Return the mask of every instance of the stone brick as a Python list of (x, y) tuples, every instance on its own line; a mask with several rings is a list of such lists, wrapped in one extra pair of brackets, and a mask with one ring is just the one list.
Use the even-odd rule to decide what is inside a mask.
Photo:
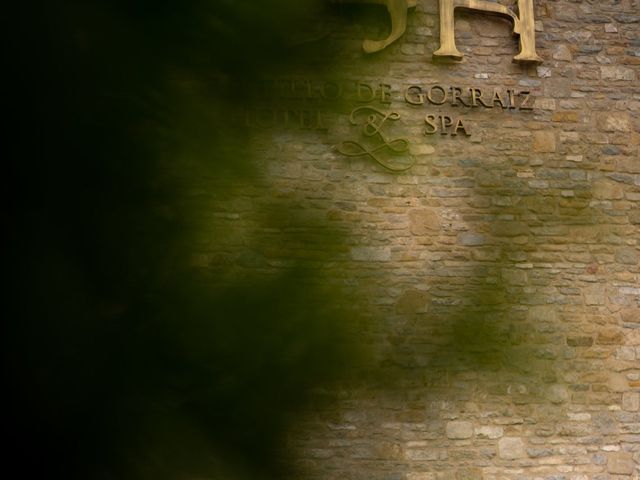
[(640, 393), (636, 392), (625, 392), (622, 396), (622, 406), (623, 410), (627, 411), (631, 411), (635, 412), (640, 410)]
[(513, 237), (521, 235), (526, 235), (530, 232), (528, 227), (525, 223), (519, 222), (512, 221), (508, 222), (494, 222), (492, 225), (492, 234), (498, 237)]
[(427, 293), (419, 290), (411, 289), (402, 294), (396, 303), (396, 313), (407, 314), (425, 312), (426, 310), (429, 297)]
[(601, 73), (603, 80), (625, 80), (632, 81), (636, 79), (636, 75), (633, 69), (621, 66), (601, 66)]
[(598, 199), (613, 200), (619, 199), (623, 198), (624, 194), (623, 187), (619, 183), (608, 180), (599, 180), (593, 183), (592, 192), (593, 190), (593, 196)]
[(616, 262), (623, 264), (632, 265), (637, 265), (639, 260), (638, 250), (628, 247), (630, 248), (622, 248), (616, 251), (615, 258)]
[(447, 423), (446, 428), (446, 434), (447, 438), (454, 439), (467, 439), (472, 437), (474, 432), (473, 425), (471, 422), (461, 421), (453, 421)]
[(552, 117), (552, 121), (557, 122), (578, 122), (579, 118), (578, 112), (572, 111), (563, 111), (561, 112), (555, 112)]
[(616, 373), (610, 373), (608, 376), (608, 380), (607, 384), (609, 389), (614, 392), (627, 392), (630, 388), (629, 382), (627, 378), (624, 374)]
[(457, 470), (455, 476), (455, 480), (483, 480), (483, 476), (481, 468), (462, 468)]
[(471, 232), (463, 232), (458, 235), (458, 244), (466, 246), (479, 246), (485, 244), (485, 239), (484, 235), (479, 234)]
[(410, 230), (415, 235), (429, 235), (440, 228), (440, 220), (437, 214), (431, 210), (426, 210), (412, 210), (409, 212)]
[(606, 327), (599, 330), (596, 338), (596, 344), (601, 345), (613, 345), (620, 344), (623, 340), (623, 333), (618, 329), (614, 327)]
[(570, 50), (568, 46), (564, 44), (560, 44), (555, 46), (552, 56), (552, 58), (556, 60), (567, 61), (572, 61), (572, 55)]
[(518, 437), (504, 437), (499, 440), (498, 445), (498, 451), (500, 459), (510, 460), (522, 458), (526, 456), (525, 446), (522, 438)]
[(556, 140), (555, 135), (553, 131), (536, 131), (533, 135), (533, 149), (535, 152), (546, 153), (551, 153), (556, 151)]
[(630, 117), (627, 113), (617, 112), (615, 113), (607, 114), (599, 113), (597, 117), (599, 127), (606, 132), (630, 132), (632, 129), (632, 122)]
[(616, 452), (608, 454), (607, 466), (607, 470), (609, 473), (623, 475), (630, 475), (634, 473), (634, 463), (633, 458), (631, 453), (623, 452)]
[(593, 338), (591, 337), (581, 336), (577, 336), (575, 337), (568, 337), (567, 340), (567, 345), (575, 347), (588, 347), (592, 345), (593, 343)]
[(547, 388), (546, 398), (553, 404), (560, 404), (568, 402), (570, 399), (570, 394), (567, 387), (563, 385), (553, 385)]
[(385, 262), (390, 261), (391, 257), (391, 250), (387, 247), (375, 247), (362, 246), (358, 247), (352, 247), (351, 252), (352, 259), (356, 261), (379, 262)]
[(640, 308), (634, 308), (632, 309), (626, 309), (621, 311), (621, 317), (623, 322), (628, 323), (640, 323)]
[(411, 472), (413, 473), (408, 473), (406, 476), (406, 480), (441, 480), (442, 477), (438, 477), (437, 473), (433, 472)]
[(475, 434), (478, 438), (495, 439), (500, 438), (504, 435), (504, 431), (503, 427), (495, 426), (482, 426), (475, 428)]

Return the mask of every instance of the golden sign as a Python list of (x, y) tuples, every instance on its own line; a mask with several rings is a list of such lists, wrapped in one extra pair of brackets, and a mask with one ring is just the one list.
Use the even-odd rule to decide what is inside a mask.
[[(402, 138), (388, 140), (383, 133), (383, 128), (387, 121), (396, 121), (400, 119), (400, 114), (396, 112), (385, 113), (375, 108), (367, 106), (356, 107), (351, 113), (349, 120), (352, 125), (357, 125), (360, 117), (364, 119), (362, 134), (370, 140), (366, 145), (352, 140), (345, 141), (338, 147), (338, 151), (345, 156), (354, 157), (367, 156), (386, 169), (393, 172), (399, 172), (407, 170), (412, 167), (415, 162), (413, 158), (408, 156), (409, 148), (409, 140)], [(396, 156), (402, 154), (405, 158), (405, 162), (392, 160), (379, 154), (384, 151)], [(409, 159), (408, 165), (406, 161), (407, 155)], [(361, 114), (368, 114), (364, 118)]]
[[(455, 39), (454, 10), (460, 8), (505, 16), (513, 21), (513, 31), (515, 35), (519, 35), (520, 51), (514, 58), (514, 62), (539, 63), (543, 60), (536, 54), (535, 23), (533, 7), (533, 0), (518, 0), (518, 14), (506, 6), (487, 0), (439, 0), (440, 22), (440, 48), (433, 53), (434, 57), (445, 57), (457, 59), (463, 59), (463, 54), (456, 48)], [(363, 40), (363, 50), (367, 53), (374, 53), (382, 50), (402, 36), (405, 32), (407, 24), (407, 9), (416, 6), (418, 0), (333, 0), (334, 2), (349, 3), (364, 3), (381, 4), (386, 6), (391, 19), (391, 30), (389, 36), (382, 40)]]
[(518, 0), (518, 7), (519, 17), (510, 9), (500, 4), (483, 0), (439, 0), (440, 22), (440, 48), (432, 55), (461, 59), (464, 55), (456, 49), (455, 40), (454, 11), (457, 7), (502, 15), (511, 18), (514, 23), (514, 33), (520, 36), (520, 53), (514, 57), (514, 61), (523, 62), (542, 62), (541, 58), (536, 54), (535, 41), (535, 31), (533, 7), (533, 0)]

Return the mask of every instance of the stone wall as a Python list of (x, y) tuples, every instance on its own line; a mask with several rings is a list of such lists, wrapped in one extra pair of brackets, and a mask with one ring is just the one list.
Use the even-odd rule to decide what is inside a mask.
[[(494, 16), (456, 13), (456, 43), (465, 56), (461, 62), (432, 60), (439, 36), (437, 0), (422, 0), (409, 12), (407, 34), (379, 54), (367, 55), (361, 52), (361, 39), (384, 37), (388, 21), (384, 8), (367, 5), (338, 8), (324, 40), (334, 45), (335, 75), (328, 80), (298, 72), (279, 83), (306, 109), (328, 110), (327, 121), (306, 123), (291, 113), (287, 126), (249, 120), (263, 172), (260, 182), (231, 187), (230, 200), (212, 201), (206, 221), (225, 227), (225, 238), (212, 241), (204, 230), (193, 264), (205, 270), (214, 268), (220, 281), (249, 272), (269, 273), (302, 258), (347, 296), (354, 319), (351, 342), (367, 349), (348, 379), (331, 388), (318, 389), (310, 412), (290, 435), (286, 457), (297, 466), (300, 478), (331, 480), (541, 479), (640, 479), (640, 3), (635, 0), (603, 1), (535, 0), (537, 48), (543, 64), (522, 66), (511, 61), (518, 47), (509, 22)], [(407, 138), (410, 154), (396, 158), (381, 149), (380, 158), (415, 163), (405, 171), (390, 172), (366, 155), (350, 157), (339, 152), (343, 141), (361, 139), (363, 125), (349, 123), (349, 111), (363, 105), (400, 115), (385, 132), (389, 139)], [(445, 90), (480, 88), (488, 105), (408, 105), (404, 93), (425, 93), (436, 84)], [(465, 130), (455, 135), (427, 132), (426, 114), (463, 119)], [(506, 105), (509, 92), (530, 92), (532, 109), (511, 108), (491, 99), (496, 91)], [(320, 89), (327, 81), (345, 84), (337, 105), (327, 106)], [(265, 222), (254, 213), (280, 204), (285, 201), (289, 212)], [(358, 80), (365, 95), (377, 93), (371, 102), (356, 101)], [(281, 236), (294, 234), (296, 242), (279, 242)]]

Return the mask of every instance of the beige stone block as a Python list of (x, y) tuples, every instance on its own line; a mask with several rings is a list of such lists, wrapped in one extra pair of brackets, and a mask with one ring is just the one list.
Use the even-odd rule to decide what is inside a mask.
[(604, 80), (624, 80), (633, 81), (636, 77), (635, 72), (633, 69), (621, 66), (617, 66), (600, 66), (603, 81)]
[(552, 131), (535, 131), (533, 134), (533, 150), (536, 152), (547, 153), (551, 153), (556, 151), (556, 144), (555, 133)]
[(570, 394), (566, 386), (562, 385), (551, 385), (547, 390), (546, 394), (546, 398), (553, 404), (560, 404), (568, 402), (570, 399)]
[(572, 111), (563, 111), (561, 112), (555, 112), (552, 117), (552, 121), (557, 122), (578, 122), (579, 118), (578, 112)]
[[(632, 265), (637, 265), (639, 260), (638, 252), (635, 248), (627, 247), (629, 248), (622, 248), (616, 251), (615, 258), (617, 263)], [(621, 293), (625, 293), (622, 290), (624, 289), (621, 289)], [(635, 294), (635, 292), (632, 293)]]
[(490, 439), (494, 439), (501, 438), (504, 434), (504, 428), (497, 426), (482, 426), (475, 429), (475, 435), (479, 438)]
[(624, 374), (619, 373), (615, 373), (611, 372), (613, 373), (609, 373), (609, 377), (607, 383), (610, 390), (614, 392), (627, 392), (630, 388), (628, 380)]
[(603, 345), (618, 345), (622, 343), (623, 339), (623, 333), (618, 329), (614, 327), (605, 327), (598, 331), (596, 339), (596, 344)]
[(564, 44), (558, 44), (554, 49), (552, 56), (553, 59), (563, 61), (572, 61), (572, 55), (570, 50), (568, 46)]
[(622, 112), (617, 112), (608, 114), (601, 112), (597, 116), (598, 122), (598, 126), (603, 130), (607, 132), (630, 132), (632, 129), (632, 122), (629, 114)]
[(478, 468), (462, 468), (458, 469), (455, 475), (455, 480), (482, 480), (483, 478), (482, 470)]
[(413, 472), (406, 475), (406, 480), (441, 480), (442, 476), (434, 472)]
[(472, 437), (474, 432), (473, 425), (471, 422), (461, 421), (453, 421), (447, 423), (446, 428), (446, 434), (447, 438), (454, 439), (467, 439)]
[(435, 148), (431, 145), (427, 144), (414, 144), (410, 145), (410, 153), (413, 155), (427, 155), (431, 154), (435, 152)]
[(528, 316), (531, 321), (538, 322), (552, 322), (556, 321), (557, 317), (557, 308), (553, 306), (540, 305), (531, 307), (528, 312)]
[(551, 110), (551, 111), (556, 109), (556, 103), (555, 99), (551, 98), (546, 98), (538, 97), (537, 99), (536, 97), (535, 105), (536, 109), (547, 110)]
[(413, 235), (429, 235), (440, 228), (440, 220), (437, 214), (431, 210), (422, 209), (420, 210), (411, 210), (409, 213), (410, 230)]
[(633, 458), (631, 453), (625, 452), (613, 452), (608, 455), (607, 468), (608, 472), (614, 474), (626, 475), (630, 475), (634, 473), (634, 463)]
[(353, 247), (351, 250), (351, 256), (353, 260), (358, 261), (387, 262), (391, 260), (391, 253), (389, 247), (375, 247), (361, 246), (359, 247)]
[(624, 392), (622, 398), (622, 409), (626, 411), (640, 411), (640, 393), (636, 392)]
[(619, 183), (612, 181), (603, 179), (594, 182), (592, 188), (593, 196), (597, 199), (607, 200), (611, 200), (622, 199), (624, 195), (624, 191), (622, 187)]
[(396, 312), (402, 314), (422, 313), (426, 311), (429, 298), (428, 293), (418, 290), (412, 289), (407, 291), (406, 291), (401, 295), (396, 303)]
[(521, 235), (525, 235), (529, 234), (529, 230), (528, 225), (522, 222), (510, 221), (508, 222), (494, 222), (491, 226), (492, 230), (492, 234), (498, 237), (513, 237)]
[(519, 437), (504, 437), (499, 440), (498, 444), (498, 448), (499, 458), (508, 460), (522, 458), (526, 456), (524, 441)]
[(640, 309), (635, 308), (631, 309), (621, 310), (621, 317), (623, 322), (628, 323), (640, 323)]
[(457, 236), (457, 241), (460, 245), (469, 246), (479, 246), (485, 244), (485, 239), (484, 235), (479, 234), (472, 232), (462, 232)]

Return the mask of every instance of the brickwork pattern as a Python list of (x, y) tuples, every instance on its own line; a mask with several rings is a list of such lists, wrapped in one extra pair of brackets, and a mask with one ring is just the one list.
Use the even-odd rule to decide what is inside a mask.
[[(354, 342), (370, 346), (370, 357), (352, 381), (315, 393), (324, 400), (290, 436), (287, 456), (307, 480), (496, 480), (501, 479), (595, 480), (640, 478), (640, 3), (631, 0), (605, 1), (536, 0), (537, 51), (545, 62), (538, 66), (519, 66), (511, 61), (518, 48), (507, 23), (495, 17), (456, 13), (457, 42), (465, 61), (436, 63), (430, 58), (438, 43), (437, 0), (421, 0), (409, 15), (406, 35), (378, 55), (366, 56), (359, 50), (362, 37), (384, 36), (386, 16), (350, 18), (336, 24), (344, 77), (390, 86), (394, 108), (402, 114), (397, 132), (408, 138), (415, 165), (403, 173), (390, 173), (366, 157), (347, 158), (334, 147), (357, 132), (344, 115), (326, 131), (267, 131), (256, 134), (255, 142), (264, 160), (264, 183), (240, 186), (233, 200), (217, 206), (209, 221), (224, 223), (232, 233), (213, 252), (205, 234), (193, 262), (205, 269), (226, 257), (228, 275), (279, 268), (296, 258), (306, 258), (353, 298), (352, 308), (365, 320), (354, 328)], [(407, 85), (436, 85), (499, 89), (529, 90), (535, 99), (533, 111), (443, 105), (412, 106), (401, 103)], [(251, 215), (267, 196), (270, 203), (282, 198), (296, 205), (301, 242), (278, 249), (278, 234), (292, 225), (286, 218), (261, 226)], [(472, 134), (468, 137), (425, 133), (425, 114), (463, 116)], [(344, 233), (344, 239), (317, 244), (307, 242), (321, 229)]]

